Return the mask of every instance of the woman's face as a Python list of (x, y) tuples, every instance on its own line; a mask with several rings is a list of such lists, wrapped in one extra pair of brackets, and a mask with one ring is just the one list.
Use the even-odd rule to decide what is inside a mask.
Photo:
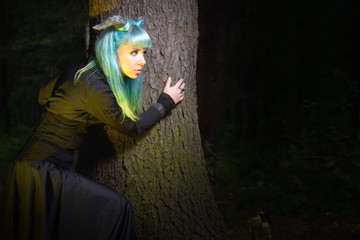
[(146, 48), (141, 48), (135, 47), (131, 44), (127, 44), (120, 46), (117, 51), (118, 60), (119, 60), (121, 67), (121, 72), (128, 77), (132, 79), (133, 79), (137, 78), (146, 63), (144, 56), (146, 52)]

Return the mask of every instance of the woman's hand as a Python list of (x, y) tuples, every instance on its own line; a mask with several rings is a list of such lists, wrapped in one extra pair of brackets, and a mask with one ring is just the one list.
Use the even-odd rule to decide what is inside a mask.
[(171, 86), (171, 81), (173, 80), (169, 76), (164, 87), (163, 92), (167, 94), (172, 98), (175, 103), (176, 104), (183, 100), (184, 97), (185, 85), (184, 79), (180, 79), (174, 86)]

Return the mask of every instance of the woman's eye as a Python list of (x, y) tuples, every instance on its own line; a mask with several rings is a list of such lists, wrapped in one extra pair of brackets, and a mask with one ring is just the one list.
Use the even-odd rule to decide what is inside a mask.
[(133, 50), (133, 51), (129, 53), (134, 56), (135, 56), (139, 54), (143, 54), (144, 55), (148, 52), (146, 50), (136, 49), (137, 50)]

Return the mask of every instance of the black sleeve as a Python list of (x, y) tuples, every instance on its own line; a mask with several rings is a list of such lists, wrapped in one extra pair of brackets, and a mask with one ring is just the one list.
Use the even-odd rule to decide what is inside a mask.
[(141, 114), (140, 114), (139, 118), (136, 122), (137, 129), (139, 135), (143, 133), (148, 129), (150, 128), (157, 122), (168, 112), (175, 107), (175, 104), (173, 100), (168, 94), (164, 93), (162, 93), (159, 98), (157, 102), (146, 111)]
[(87, 106), (87, 111), (105, 124), (122, 133), (134, 136), (142, 134), (153, 126), (169, 111), (175, 107), (175, 104), (171, 97), (165, 93), (161, 94), (157, 102), (147, 110), (140, 114), (135, 122), (129, 118), (123, 117), (122, 110), (117, 103), (115, 97), (107, 84), (103, 82), (97, 81), (95, 84), (91, 84), (88, 90), (88, 94), (86, 106)]

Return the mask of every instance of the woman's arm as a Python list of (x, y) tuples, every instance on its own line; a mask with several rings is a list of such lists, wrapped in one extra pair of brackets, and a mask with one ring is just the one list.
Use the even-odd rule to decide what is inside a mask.
[(86, 104), (87, 111), (105, 124), (120, 132), (130, 135), (140, 135), (142, 134), (156, 124), (163, 116), (174, 108), (184, 97), (184, 93), (180, 88), (186, 86), (181, 78), (174, 86), (170, 86), (171, 82), (171, 77), (167, 81), (163, 91), (156, 103), (148, 109), (139, 115), (137, 120), (135, 121), (123, 116), (122, 111), (119, 107), (111, 90), (107, 84), (101, 80), (92, 81), (91, 80), (87, 91)]

